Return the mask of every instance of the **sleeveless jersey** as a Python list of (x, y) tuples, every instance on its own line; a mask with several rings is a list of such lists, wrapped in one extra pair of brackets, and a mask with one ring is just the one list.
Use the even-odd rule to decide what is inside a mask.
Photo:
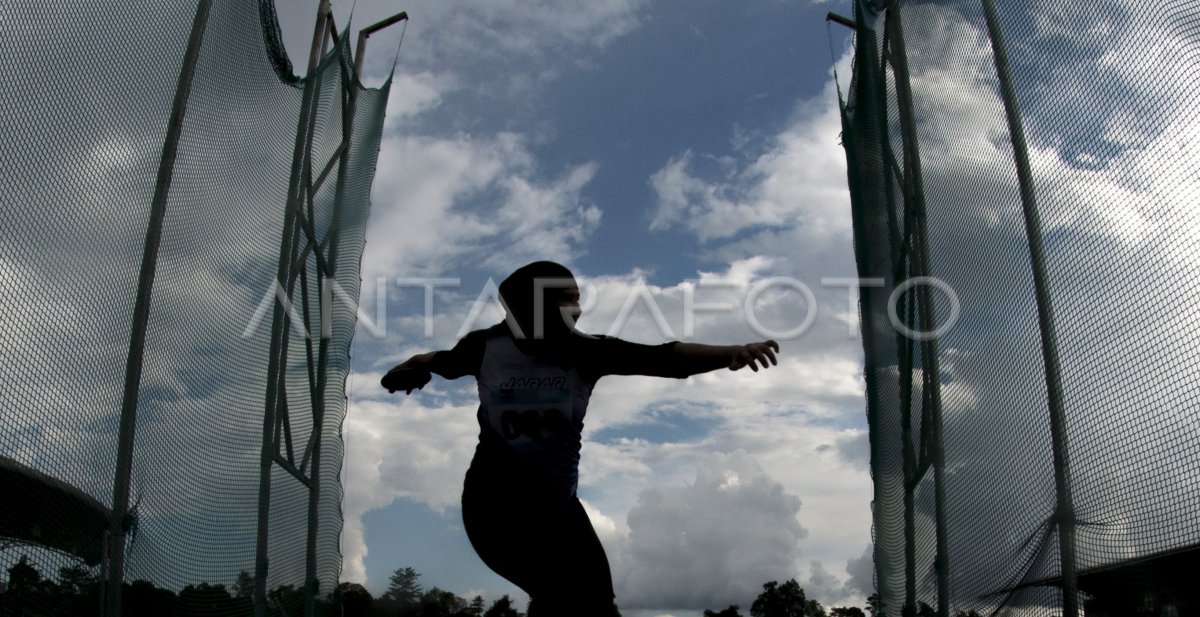
[(494, 328), (487, 336), (478, 375), (480, 441), (476, 463), (502, 466), (515, 465), (532, 476), (525, 480), (539, 485), (528, 488), (548, 490), (552, 496), (563, 499), (573, 496), (577, 487), (583, 423), (594, 382), (581, 374), (578, 366), (563, 365), (522, 352), (507, 331)]

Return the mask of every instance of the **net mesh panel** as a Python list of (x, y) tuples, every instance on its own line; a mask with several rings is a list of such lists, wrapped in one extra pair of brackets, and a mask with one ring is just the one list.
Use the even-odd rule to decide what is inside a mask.
[[(883, 279), (882, 287), (864, 287), (861, 297), (872, 457), (876, 585), (886, 615), (939, 607), (939, 585), (945, 585), (946, 613), (1058, 614), (1063, 610), (1062, 571), (1050, 415), (1031, 257), (1008, 122), (983, 6), (979, 1), (898, 3), (858, 1), (855, 71), (843, 114), (859, 276)], [(1080, 603), (1095, 599), (1094, 574), (1196, 548), (1200, 538), (1200, 418), (1195, 407), (1200, 386), (1200, 310), (1200, 10), (1193, 1), (998, 3), (998, 15), (1026, 134), (1043, 240), (1065, 403), (1068, 484), (1073, 499)], [(913, 340), (892, 323), (924, 333), (954, 318), (958, 321), (931, 341)], [(953, 293), (922, 285), (897, 289), (919, 275), (937, 278)], [(939, 562), (939, 529), (946, 554)], [(938, 436), (945, 462), (938, 464)]]
[[(313, 475), (312, 444), (319, 444), (315, 545), (319, 601), (327, 602), (340, 572), (342, 422), (367, 211), (389, 87), (366, 89), (352, 79), (348, 36), (331, 46), (312, 77), (292, 76), (271, 1), (216, 1), (211, 8), (184, 118), (157, 254), (137, 408), (123, 596), (127, 612), (250, 614), (253, 600), (263, 435), (277, 270), (281, 259), (298, 265), (280, 287), (289, 290), (297, 321), (287, 331), (282, 412), (275, 433), (282, 459)], [(0, 596), (0, 613), (21, 608), (47, 614), (95, 614), (101, 609), (103, 550), (113, 496), (125, 370), (144, 244), (160, 158), (197, 2), (158, 0), (112, 3), (20, 2), (0, 6), (0, 71), (2, 210), (0, 221), (0, 329), (6, 347), (0, 365), (0, 563), (7, 588)], [(279, 464), (270, 471), (268, 557), (269, 614), (303, 614), (310, 490)], [(312, 183), (333, 158), (324, 182), (301, 205), (318, 248), (299, 227), (285, 233), (286, 210), (304, 88), (314, 81), (317, 102), (307, 169)], [(339, 164), (347, 123), (351, 130), (345, 165)], [(314, 431), (314, 406), (324, 414)]]

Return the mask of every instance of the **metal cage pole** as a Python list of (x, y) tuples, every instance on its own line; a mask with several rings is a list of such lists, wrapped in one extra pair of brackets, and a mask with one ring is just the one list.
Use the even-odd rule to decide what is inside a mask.
[[(357, 96), (357, 80), (355, 75), (347, 69), (348, 59), (342, 58), (339, 63), (343, 91), (338, 94), (342, 109), (342, 143), (338, 150), (338, 166), (331, 223), (325, 238), (326, 244), (324, 267), (318, 267), (317, 286), (318, 318), (320, 334), (316, 359), (316, 370), (312, 393), (312, 432), (310, 436), (310, 458), (309, 476), (311, 480), (307, 515), (305, 616), (312, 617), (315, 613), (315, 597), (319, 581), (317, 577), (317, 543), (321, 493), (320, 486), (322, 436), (325, 418), (326, 387), (330, 344), (332, 336), (332, 286), (335, 282), (341, 218), (343, 208), (347, 170), (349, 161)], [(316, 221), (312, 208), (319, 186), (309, 183), (307, 187), (309, 202), (309, 222)], [(306, 342), (310, 371), (313, 362), (311, 337)], [(304, 297), (306, 320), (309, 314), (307, 290)], [(320, 242), (315, 236), (309, 241)], [(318, 182), (325, 180), (323, 174)]]
[(1030, 253), (1048, 399), (1056, 492), (1055, 522), (1058, 528), (1064, 617), (1075, 617), (1079, 614), (1076, 563), (1075, 516), (1069, 470), (1069, 453), (1065, 409), (1052, 304), (1042, 231), (1023, 123), (1009, 65), (1005, 42), (994, 0), (982, 0), (983, 7), (1010, 133)]
[[(915, 520), (913, 494), (917, 481), (916, 462), (912, 439), (912, 340), (897, 330), (895, 335), (898, 360), (898, 387), (900, 403), (900, 417), (902, 465), (902, 491), (904, 554), (904, 603), (902, 615), (916, 615)], [(880, 113), (879, 139), (883, 156), (886, 205), (887, 209), (890, 245), (889, 253), (893, 288), (897, 281), (905, 280), (910, 272), (913, 209), (906, 198), (903, 221), (897, 217), (893, 181), (899, 179), (903, 189), (907, 190), (903, 173), (897, 164), (890, 140), (887, 98), (886, 71), (881, 68), (889, 64), (890, 27), (885, 26), (878, 64), (873, 54), (868, 60), (872, 73), (881, 82), (876, 89), (876, 104)], [(904, 296), (904, 324), (913, 330), (913, 313), (915, 308), (908, 292)]]
[[(877, 124), (879, 152), (871, 152), (881, 161), (884, 202), (872, 201), (871, 206), (885, 208), (889, 250), (880, 265), (878, 256), (871, 261), (872, 254), (860, 240), (855, 242), (856, 260), (861, 278), (871, 277), (883, 272), (895, 273), (899, 243), (899, 235), (895, 212), (893, 181), (893, 158), (887, 138), (888, 122), (886, 103), (885, 60), (876, 56), (876, 51), (886, 46), (886, 35), (881, 47), (877, 48), (875, 32), (871, 27), (858, 27), (870, 21), (861, 1), (855, 2), (855, 20), (837, 17), (832, 13), (826, 18), (855, 30), (857, 54), (856, 58), (858, 74), (853, 82), (855, 100), (869, 100), (875, 104), (877, 115), (872, 118)], [(877, 337), (873, 318), (879, 309), (875, 307), (872, 290), (863, 290), (860, 294), (860, 312), (862, 316), (862, 333), (867, 363), (865, 373), (870, 449), (874, 481), (872, 533), (875, 541), (874, 556), (877, 571), (882, 549), (877, 535), (890, 533), (890, 525), (880, 525), (878, 508), (887, 497), (883, 479), (876, 474), (874, 467), (881, 459), (881, 441), (885, 436), (878, 417), (881, 407), (878, 384), (881, 378), (871, 360), (885, 337)], [(864, 172), (860, 171), (860, 161), (865, 159), (859, 131), (845, 131), (843, 142), (846, 149), (852, 204), (851, 212), (857, 234), (868, 226), (878, 226), (879, 222), (871, 219), (860, 205), (859, 188)], [(843, 128), (849, 128), (846, 105), (843, 105)], [(855, 122), (866, 125), (866, 118), (858, 118)], [(901, 485), (902, 493), (907, 483), (902, 478)], [(880, 580), (875, 576), (877, 589)]]
[(121, 593), (124, 576), (125, 534), (129, 521), (129, 498), (137, 412), (146, 334), (160, 239), (184, 117), (213, 0), (199, 0), (178, 80), (160, 160), (145, 239), (127, 358), (119, 432), (118, 448), (109, 536), (106, 541), (104, 614), (113, 617), (120, 615), (122, 606)]
[(369, 37), (376, 32), (389, 27), (401, 21), (407, 21), (408, 17), (407, 13), (403, 11), (390, 17), (375, 23), (365, 28), (360, 31), (354, 56), (354, 78), (361, 81), (361, 74), (366, 44)]
[[(898, 359), (898, 387), (901, 409), (902, 493), (904, 549), (904, 615), (916, 615), (915, 518), (913, 495), (918, 479), (912, 437), (912, 340), (897, 330), (895, 334)], [(876, 104), (882, 114), (879, 139), (883, 150), (885, 170), (885, 189), (887, 197), (892, 283), (906, 279), (910, 271), (912, 232), (912, 209), (906, 199), (903, 221), (898, 220), (894, 195), (893, 174), (904, 184), (904, 175), (897, 165), (890, 141), (887, 113), (886, 72), (877, 68), (874, 72), (883, 83), (878, 89)], [(904, 324), (912, 331), (914, 307), (910, 293), (902, 295), (904, 302)], [(886, 25), (881, 50), (880, 67), (889, 64), (889, 29)], [(869, 59), (874, 70), (874, 56)]]
[[(321, 443), (324, 414), (325, 371), (327, 362), (328, 339), (323, 336), (324, 328), (322, 323), (315, 379), (310, 385), (312, 425), (305, 457), (310, 457), (307, 516), (308, 527), (306, 534), (304, 611), (305, 617), (315, 617), (315, 600), (319, 584), (316, 565), (317, 559), (316, 545), (319, 525)], [(312, 182), (312, 143), (316, 113), (310, 119), (310, 128), (306, 147), (305, 168), (303, 187), (307, 197), (308, 223), (315, 235), (307, 241), (316, 243), (314, 202), (317, 189)], [(305, 280), (307, 265), (300, 265), (306, 331), (310, 333), (305, 342), (310, 379), (313, 373), (313, 357), (308, 288)], [(331, 8), (328, 0), (322, 0), (321, 4), (329, 30), (329, 36), (322, 37), (320, 56), (324, 56), (330, 37), (337, 43)], [(319, 266), (316, 279), (318, 311), (322, 317), (325, 312), (323, 306), (324, 295), (323, 286), (326, 275)], [(345, 136), (340, 151), (341, 162), (345, 162), (348, 149)], [(345, 92), (340, 92), (338, 97), (345, 111)], [(332, 268), (331, 264), (325, 262), (325, 268)], [(314, 253), (321, 254), (314, 246)]]
[[(280, 301), (275, 301), (273, 310), (271, 347), (269, 352), (262, 441), (260, 459), (260, 472), (256, 551), (254, 609), (255, 617), (266, 617), (267, 611), (268, 540), (271, 484), (271, 473), (276, 460), (276, 444), (274, 437), (276, 425), (285, 420), (287, 412), (285, 382), (288, 331), (291, 326), (289, 312)], [(303, 166), (308, 157), (316, 88), (315, 72), (325, 36), (325, 21), (329, 11), (329, 0), (321, 0), (315, 23), (293, 155), (290, 184), (284, 216), (277, 276), (272, 285), (291, 288), (293, 259), (299, 231), (297, 216), (302, 197)]]
[[(904, 145), (904, 171), (906, 208), (912, 215), (915, 270), (918, 276), (930, 276), (926, 211), (919, 145), (917, 139), (909, 70), (903, 32), (903, 24), (898, 0), (888, 0), (887, 26), (890, 30), (888, 39), (891, 63), (895, 77), (899, 117)], [(922, 403), (932, 427), (922, 424), (922, 431), (931, 435), (931, 459), (925, 462), (932, 465), (934, 474), (937, 595), (939, 617), (949, 617), (949, 562), (946, 524), (944, 458), (939, 359), (936, 338), (922, 340), (921, 350), (922, 366)], [(917, 297), (922, 331), (928, 333), (934, 329), (934, 305), (928, 285), (922, 285)], [(928, 468), (923, 464), (921, 469), (915, 471), (912, 483), (906, 489), (906, 494), (914, 490), (918, 480)], [(910, 596), (905, 607), (911, 607), (913, 600)]]

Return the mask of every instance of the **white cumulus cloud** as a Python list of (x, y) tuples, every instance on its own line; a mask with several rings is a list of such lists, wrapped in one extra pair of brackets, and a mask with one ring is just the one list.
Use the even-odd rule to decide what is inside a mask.
[[(448, 139), (425, 136), (387, 138), (382, 145), (374, 188), (372, 221), (364, 257), (364, 275), (416, 276), (441, 273), (470, 262), (485, 262), (504, 270), (531, 256), (568, 261), (581, 250), (582, 243), (599, 225), (601, 210), (580, 195), (595, 173), (596, 165), (588, 163), (569, 168), (561, 178), (542, 178), (521, 134), (503, 133), (492, 136), (459, 135)], [(503, 257), (485, 247), (505, 246)]]
[(628, 516), (629, 542), (619, 556), (618, 594), (623, 604), (632, 607), (672, 607), (701, 608), (727, 604), (730, 598), (752, 598), (762, 581), (789, 577), (800, 551), (800, 541), (807, 535), (797, 518), (802, 502), (763, 470), (753, 457), (740, 450), (730, 454), (713, 454), (699, 470), (693, 483), (685, 486), (662, 486), (644, 490)]

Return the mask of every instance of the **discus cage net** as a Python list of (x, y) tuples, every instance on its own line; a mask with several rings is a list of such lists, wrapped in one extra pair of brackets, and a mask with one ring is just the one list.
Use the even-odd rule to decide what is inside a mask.
[(378, 89), (362, 87), (346, 35), (334, 26), (328, 0), (318, 8), (307, 74), (297, 77), (284, 50), (273, 0), (137, 0), (118, 3), (9, 2), (0, 7), (1, 121), (0, 325), (6, 353), (0, 355), (0, 541), (0, 615), (144, 614), (313, 615), (329, 611), (340, 570), (341, 428), (369, 200), (391, 79)]
[(1199, 610), (1193, 577), (1200, 568), (1200, 93), (1200, 4), (1173, 0), (1070, 2), (856, 0), (854, 74), (842, 106), (861, 298), (872, 469), (875, 573), (879, 609), (886, 615), (1195, 615)]

